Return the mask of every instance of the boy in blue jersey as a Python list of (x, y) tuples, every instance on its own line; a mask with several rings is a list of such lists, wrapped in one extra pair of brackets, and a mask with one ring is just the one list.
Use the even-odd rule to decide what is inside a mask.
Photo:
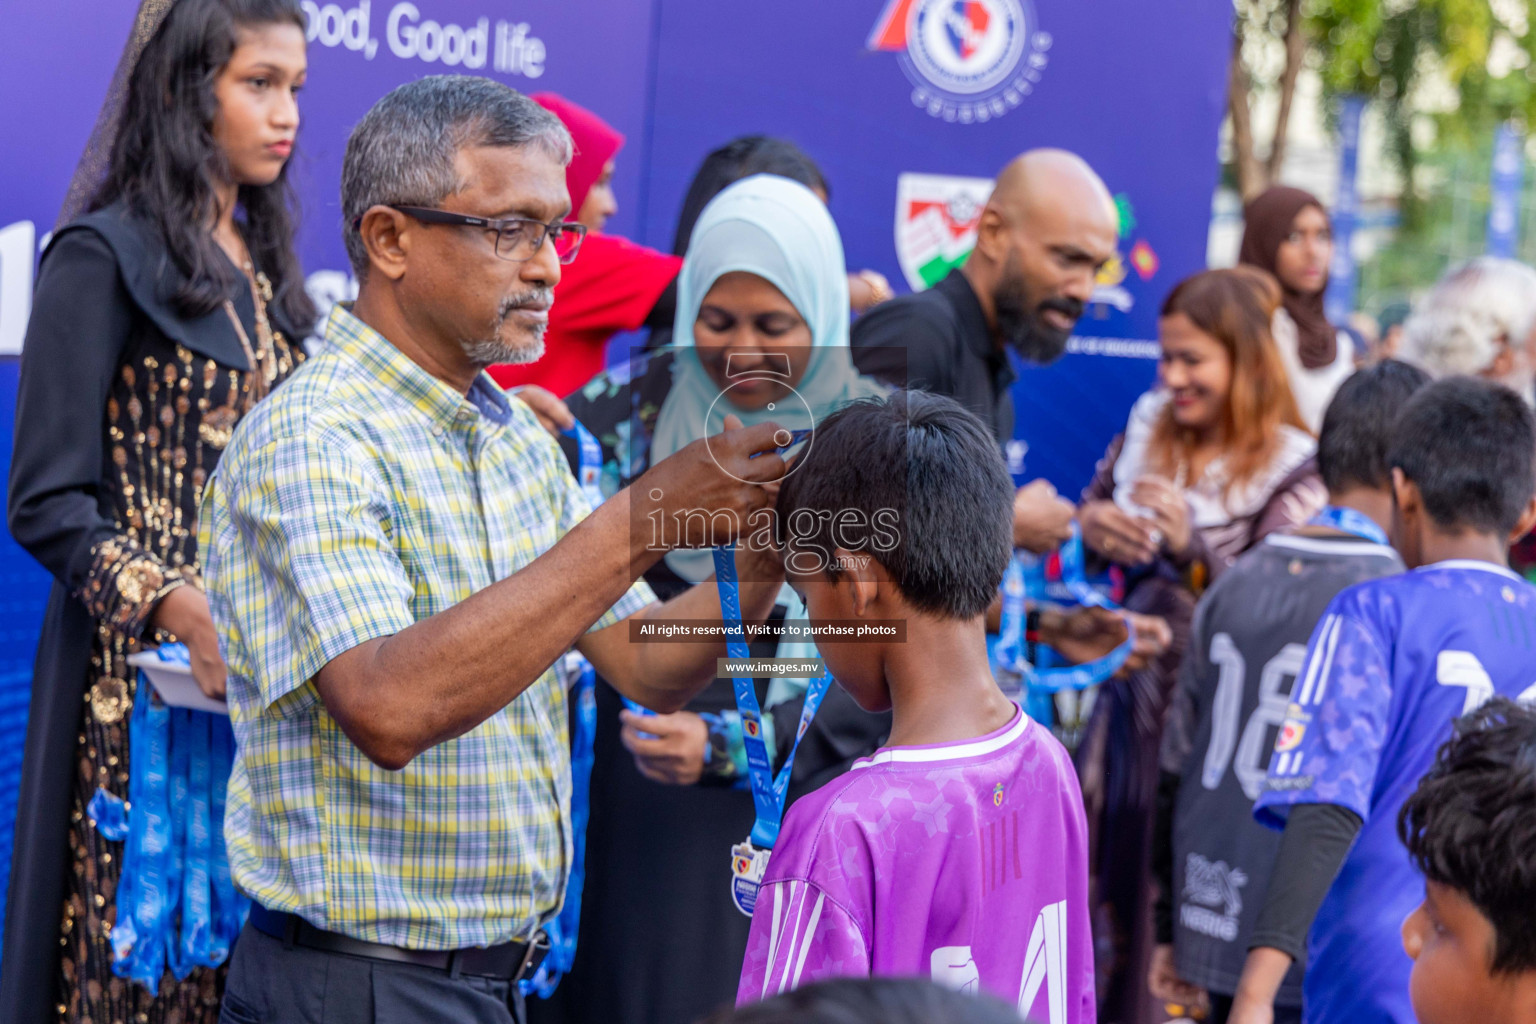
[(1497, 697), (1457, 723), (1455, 737), (1442, 748), (1434, 765), (1404, 805), (1397, 829), (1415, 865), (1425, 876), (1424, 901), (1402, 925), (1403, 947), (1414, 962), (1409, 992), (1420, 1024), (1491, 1024), (1508, 1021), (1536, 1021), (1536, 819), (1536, 708)]
[[(1421, 369), (1387, 359), (1352, 375), (1340, 388), (1325, 412), (1317, 446), (1316, 465), (1328, 492), (1328, 505), (1311, 523), (1287, 533), (1274, 532), (1243, 555), (1201, 597), (1164, 729), (1152, 865), (1160, 893), (1153, 912), (1158, 940), (1147, 985), (1165, 1005), (1208, 1006), (1207, 1024), (1226, 1024), (1282, 837), (1253, 821), (1253, 804), (1265, 787), (1267, 766), (1312, 632), (1334, 598), (1348, 586), (1405, 570), (1388, 539), (1392, 506), (1392, 479), (1388, 456), (1396, 422), (1409, 398), (1431, 381)], [(1274, 1004), (1276, 1024), (1300, 1024), (1302, 963), (1299, 958), (1278, 990)]]
[(1392, 540), (1412, 572), (1355, 585), (1339, 594), (1319, 622), (1299, 674), (1254, 815), (1285, 832), (1229, 1018), (1235, 1024), (1266, 1024), (1273, 1019), (1274, 995), (1306, 936), (1305, 1024), (1415, 1024), (1409, 993), (1411, 962), (1402, 947), (1401, 926), (1422, 898), (1425, 883), (1394, 834), (1399, 809), (1431, 765), (1454, 720), (1496, 695), (1536, 697), (1536, 589), (1506, 568), (1507, 545), (1536, 522), (1536, 421), (1523, 399), (1503, 386), (1468, 378), (1450, 378), (1421, 389), (1405, 406), (1389, 457), (1393, 475)]

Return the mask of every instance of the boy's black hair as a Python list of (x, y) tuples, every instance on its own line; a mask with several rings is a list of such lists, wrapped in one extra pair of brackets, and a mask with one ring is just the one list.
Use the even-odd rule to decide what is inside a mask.
[(1395, 423), (1411, 396), (1432, 380), (1425, 371), (1404, 362), (1389, 359), (1358, 371), (1345, 380), (1325, 411), (1317, 447), (1317, 464), (1323, 481), (1330, 493), (1338, 494), (1356, 487), (1387, 489), (1391, 478), (1387, 455)]
[(1410, 399), (1394, 428), (1395, 437), (1389, 452), (1389, 466), (1400, 469), (1419, 488), (1427, 514), (1442, 529), (1468, 528), (1504, 536), (1514, 528), (1536, 489), (1536, 421), (1528, 404), (1512, 390), (1492, 382), (1468, 377), (1451, 377), (1426, 386)]
[(1013, 485), (994, 437), (979, 419), (950, 398), (919, 391), (897, 392), (887, 398), (855, 402), (818, 423), (804, 463), (786, 478), (778, 496), (776, 529), (793, 567), (807, 571), (824, 568), (834, 578), (838, 577), (830, 556), (837, 547), (872, 556), (892, 575), (908, 603), (918, 610), (956, 619), (971, 619), (984, 613), (996, 593), (1011, 555)]
[(1536, 799), (1536, 708), (1498, 697), (1456, 722), (1453, 738), (1438, 751), (1437, 760), (1401, 808), (1397, 830), (1413, 861), (1428, 879), (1462, 892), (1492, 924), (1496, 935), (1491, 973), (1508, 974), (1536, 971)]
[(1019, 1024), (1019, 1011), (987, 994), (974, 995), (953, 991), (921, 978), (847, 978), (811, 984), (782, 995), (709, 1017), (703, 1024)]

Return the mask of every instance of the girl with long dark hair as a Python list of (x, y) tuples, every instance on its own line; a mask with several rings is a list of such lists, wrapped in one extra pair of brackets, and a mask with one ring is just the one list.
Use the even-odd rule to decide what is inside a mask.
[[(225, 674), (198, 571), (196, 515), (203, 487), (242, 414), (294, 370), (315, 316), (293, 249), (292, 198), (286, 175), (299, 122), (296, 95), (305, 78), (305, 21), (297, 0), (145, 0), (118, 77), (125, 94), (110, 96), (72, 193), (91, 195), (87, 213), (61, 227), (44, 254), (24, 349), (8, 513), (11, 533), (56, 578), (37, 655), (0, 979), (0, 1018), (12, 1024), (69, 1021), (214, 1022), (218, 1017), (224, 971), (198, 968), (180, 984), (167, 974), (154, 994), (113, 975), (111, 937), (123, 847), (97, 831), (87, 807), (99, 789), (126, 798), (129, 778), (128, 719), (137, 683), (125, 659), (142, 645), (179, 640), (189, 648), (193, 677), (209, 696), (222, 696)], [(93, 170), (107, 152), (105, 175)]]

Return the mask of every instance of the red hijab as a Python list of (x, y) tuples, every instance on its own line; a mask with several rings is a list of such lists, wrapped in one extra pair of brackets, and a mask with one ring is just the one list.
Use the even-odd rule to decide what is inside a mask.
[(531, 96), (534, 101), (558, 117), (571, 134), (574, 145), (573, 157), (566, 169), (566, 180), (572, 208), (572, 220), (578, 215), (593, 185), (601, 175), (604, 167), (616, 154), (624, 143), (624, 136), (596, 114), (555, 93), (538, 93)]
[(1296, 218), (1302, 210), (1312, 206), (1327, 214), (1320, 201), (1310, 193), (1297, 188), (1277, 186), (1268, 189), (1249, 203), (1245, 211), (1245, 228), (1239, 255), (1239, 263), (1259, 267), (1279, 279), (1283, 292), (1282, 304), (1296, 325), (1298, 333), (1298, 357), (1303, 367), (1313, 369), (1332, 364), (1337, 357), (1337, 331), (1327, 319), (1324, 309), (1325, 279), (1324, 289), (1314, 293), (1297, 292), (1279, 278), (1277, 271), (1277, 251), (1291, 232)]

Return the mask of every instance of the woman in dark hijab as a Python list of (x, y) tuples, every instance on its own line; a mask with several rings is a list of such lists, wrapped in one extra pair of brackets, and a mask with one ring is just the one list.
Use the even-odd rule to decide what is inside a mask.
[(1249, 204), (1245, 214), (1246, 224), (1238, 262), (1262, 268), (1280, 281), (1283, 292), (1282, 308), (1276, 314), (1273, 330), (1302, 419), (1315, 434), (1332, 395), (1354, 369), (1354, 354), (1349, 343), (1340, 344), (1338, 332), (1325, 316), (1324, 301), (1334, 249), (1331, 222), (1320, 201), (1308, 191), (1278, 185), (1265, 191)]

